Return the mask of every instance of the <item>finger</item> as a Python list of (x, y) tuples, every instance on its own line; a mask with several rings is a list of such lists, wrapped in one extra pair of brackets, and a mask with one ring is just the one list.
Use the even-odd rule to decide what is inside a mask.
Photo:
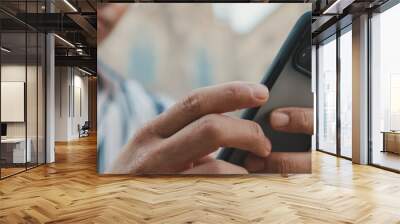
[(262, 157), (267, 157), (271, 150), (271, 143), (265, 136), (260, 126), (256, 123), (252, 121), (233, 118), (226, 115), (214, 114), (204, 116), (204, 117), (192, 123), (163, 142), (165, 151), (163, 152), (165, 161), (173, 161), (177, 164), (187, 164), (200, 159), (216, 150), (220, 147), (230, 147), (239, 148), (250, 152)]
[(288, 108), (280, 108), (273, 111), (270, 116), (270, 123), (273, 129), (280, 131), (294, 133), (302, 133), (312, 135), (313, 133), (313, 110), (314, 109), (310, 108), (286, 107)]
[(128, 8), (127, 4), (115, 3), (113, 4), (107, 4), (100, 8), (99, 7), (98, 13), (97, 34), (98, 38), (97, 39), (99, 44), (103, 41), (104, 37), (105, 39), (111, 31), (115, 26), (116, 24)]
[(206, 155), (208, 156), (203, 156), (205, 157), (201, 158), (193, 163), (194, 166), (196, 166), (206, 163), (210, 162), (216, 159), (210, 155)]
[(220, 160), (215, 160), (204, 163), (191, 169), (182, 172), (182, 174), (248, 174), (247, 170), (239, 166)]
[(176, 104), (171, 108), (156, 118), (149, 127), (152, 129), (153, 133), (156, 133), (162, 137), (168, 137), (192, 122), (207, 114), (218, 113), (223, 113), (239, 109), (259, 106), (266, 102), (268, 97), (268, 90), (264, 85), (241, 82), (233, 82), (225, 84), (203, 88), (195, 91), (183, 100)]
[(244, 166), (249, 172), (256, 173), (279, 173), (283, 175), (287, 175), (289, 173), (311, 173), (311, 152), (273, 152), (266, 158), (262, 158), (251, 154), (246, 158)]

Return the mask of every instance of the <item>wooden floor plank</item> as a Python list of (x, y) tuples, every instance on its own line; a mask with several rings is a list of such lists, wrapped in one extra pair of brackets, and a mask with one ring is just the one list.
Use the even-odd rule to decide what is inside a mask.
[(236, 177), (200, 177), (192, 176), (183, 178), (174, 176), (160, 177), (100, 176), (96, 174), (96, 142), (95, 135), (75, 142), (56, 144), (56, 163), (42, 166), (0, 181), (0, 223), (180, 223), (400, 223), (400, 175), (369, 166), (354, 165), (349, 161), (341, 159), (319, 152), (313, 152), (313, 173), (309, 175), (292, 175), (287, 178), (276, 175), (259, 175)]

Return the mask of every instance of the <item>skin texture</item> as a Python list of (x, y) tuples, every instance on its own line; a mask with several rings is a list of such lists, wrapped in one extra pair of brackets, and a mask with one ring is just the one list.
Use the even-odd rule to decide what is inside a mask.
[(241, 82), (232, 82), (225, 84), (198, 89), (166, 111), (142, 128), (126, 146), (116, 162), (112, 171), (114, 173), (151, 174), (190, 173), (237, 173), (246, 173), (247, 171), (241, 167), (208, 157), (220, 147), (235, 147), (247, 150), (261, 158), (267, 157), (271, 150), (271, 144), (264, 134), (260, 126), (256, 122), (230, 117), (221, 113), (223, 113), (245, 108), (260, 106), (268, 100), (268, 90), (264, 85)]
[[(284, 152), (273, 152), (266, 158), (261, 158), (255, 155), (249, 155), (245, 162), (245, 166), (248, 171), (254, 173), (279, 173), (286, 177), (290, 173), (311, 173), (311, 152), (292, 152), (288, 153)], [(280, 108), (273, 111), (270, 117), (265, 120), (270, 123), (275, 130), (292, 133), (302, 133), (312, 135), (313, 133), (313, 108), (306, 108), (288, 107), (286, 108)]]
[[(256, 173), (281, 173), (284, 177), (289, 173), (306, 173), (311, 172), (311, 153), (289, 153), (271, 152), (271, 145), (269, 141), (264, 135), (260, 127), (256, 123), (226, 116), (221, 114), (229, 111), (262, 105), (268, 99), (268, 92), (265, 87), (254, 84), (236, 82), (213, 87), (209, 87), (196, 91), (141, 129), (124, 148), (113, 168), (113, 173), (131, 173), (135, 174), (154, 173), (175, 173), (180, 172), (186, 174), (245, 174), (249, 172)], [(276, 109), (267, 120), (275, 130), (297, 133), (313, 134), (313, 108), (297, 108), (291, 107)], [(98, 11), (98, 44), (100, 45), (112, 31), (127, 10), (127, 4), (102, 4)], [(252, 152), (245, 162), (245, 168), (240, 167), (223, 161), (215, 160), (210, 154), (219, 148), (226, 146), (242, 148)]]

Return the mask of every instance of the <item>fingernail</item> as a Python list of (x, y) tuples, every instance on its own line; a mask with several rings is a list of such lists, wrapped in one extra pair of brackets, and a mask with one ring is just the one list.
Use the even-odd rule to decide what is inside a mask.
[(261, 84), (249, 84), (250, 87), (253, 95), (256, 99), (261, 100), (265, 100), (268, 96), (268, 91), (267, 87)]
[(284, 127), (288, 125), (289, 125), (290, 118), (289, 115), (283, 112), (274, 112), (272, 113), (271, 122), (274, 127)]

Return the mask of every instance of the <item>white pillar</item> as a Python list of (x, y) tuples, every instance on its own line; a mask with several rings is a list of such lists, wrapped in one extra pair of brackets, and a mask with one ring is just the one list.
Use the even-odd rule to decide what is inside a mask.
[(46, 39), (46, 64), (47, 62), (46, 72), (47, 76), (46, 77), (46, 123), (46, 163), (51, 163), (55, 161), (55, 147), (54, 143), (55, 123), (55, 49), (54, 34), (47, 34)]
[(352, 102), (352, 159), (354, 163), (361, 164), (368, 164), (368, 15), (362, 15), (359, 17), (354, 19), (352, 25), (352, 71), (353, 75), (352, 80), (352, 93), (353, 97)]

